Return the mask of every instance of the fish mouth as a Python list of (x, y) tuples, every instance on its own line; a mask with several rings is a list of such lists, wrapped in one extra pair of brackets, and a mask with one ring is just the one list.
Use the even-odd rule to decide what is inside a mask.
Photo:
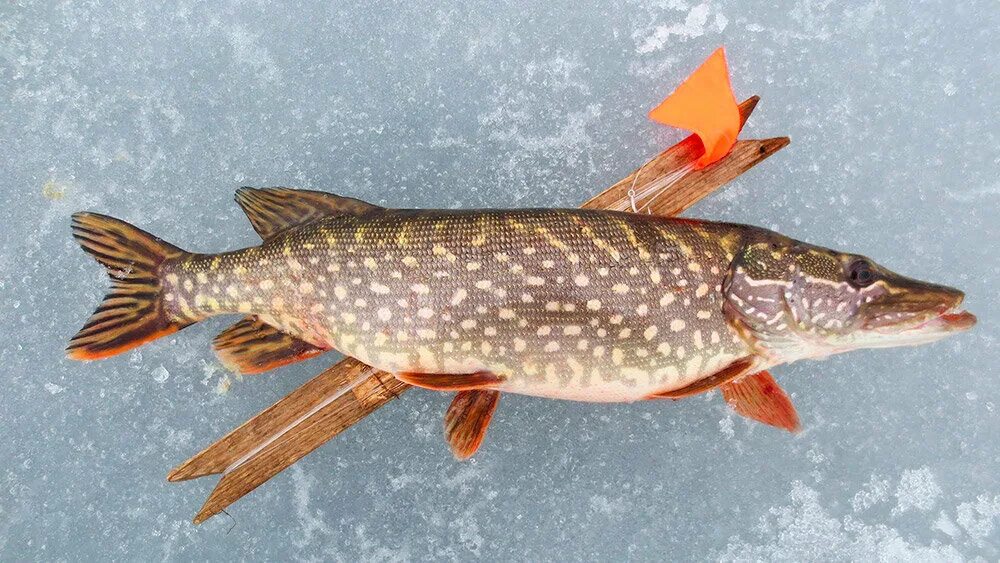
[(947, 311), (927, 321), (916, 329), (924, 328), (931, 330), (943, 332), (957, 332), (967, 330), (971, 328), (977, 323), (977, 319), (975, 315), (967, 311), (955, 307), (947, 309)]
[(943, 335), (968, 330), (976, 324), (977, 320), (975, 315), (960, 307), (965, 297), (961, 291), (936, 285), (933, 292), (926, 292), (921, 295), (882, 304), (878, 313), (868, 319), (868, 328), (884, 334), (917, 335)]

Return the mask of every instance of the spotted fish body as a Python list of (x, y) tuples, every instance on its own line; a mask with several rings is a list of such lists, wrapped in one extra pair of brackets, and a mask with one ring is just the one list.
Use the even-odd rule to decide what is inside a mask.
[(596, 210), (392, 210), (324, 193), (281, 189), (241, 189), (236, 197), (264, 241), (260, 246), (218, 254), (190, 254), (117, 219), (88, 213), (74, 215), (74, 234), (86, 250), (107, 267), (115, 285), (109, 295), (68, 346), (71, 358), (92, 359), (111, 356), (215, 314), (238, 313), (246, 317), (214, 340), (225, 363), (244, 372), (262, 371), (334, 348), (417, 386), (460, 391), (445, 420), (454, 431), (453, 451), (471, 455), (480, 442), (500, 391), (582, 401), (629, 401), (648, 398), (678, 398), (718, 387), (736, 412), (785, 429), (799, 427), (793, 406), (766, 370), (774, 365), (856, 349), (926, 343), (975, 325), (975, 316), (959, 309), (962, 291), (902, 277), (860, 256), (813, 246), (756, 227)]
[(541, 210), (429, 211), (379, 209), (368, 213), (324, 218), (267, 241), (263, 245), (226, 254), (193, 256), (165, 268), (170, 313), (194, 320), (218, 313), (246, 313), (319, 347), (333, 348), (386, 371), (443, 374), (493, 373), (503, 380), (499, 390), (547, 397), (593, 401), (628, 401), (687, 385), (750, 353), (749, 346), (723, 317), (721, 286), (746, 227), (592, 210)]

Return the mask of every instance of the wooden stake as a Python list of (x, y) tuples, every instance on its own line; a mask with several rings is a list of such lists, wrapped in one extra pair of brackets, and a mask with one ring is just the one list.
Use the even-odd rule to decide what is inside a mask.
[[(197, 524), (218, 513), (306, 455), (382, 406), (392, 401), (410, 387), (389, 375), (350, 358), (345, 358), (171, 471), (167, 480), (181, 481), (221, 472), (223, 476), (193, 521)], [(649, 211), (655, 214), (669, 216), (679, 214), (712, 192), (789, 144), (787, 136), (771, 139), (738, 141), (730, 153), (721, 160), (701, 170), (688, 173), (666, 187), (649, 205)], [(585, 203), (582, 207), (598, 209), (617, 208), (630, 199), (629, 191), (634, 187), (646, 185), (678, 170), (699, 157), (703, 149), (699, 140), (693, 134), (656, 156), (633, 173)], [(741, 127), (755, 108), (759, 98), (755, 96), (740, 104)]]

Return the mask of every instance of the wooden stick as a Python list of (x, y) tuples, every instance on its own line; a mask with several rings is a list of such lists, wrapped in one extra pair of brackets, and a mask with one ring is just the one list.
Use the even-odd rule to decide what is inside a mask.
[[(179, 481), (219, 473), (223, 476), (193, 521), (197, 524), (220, 512), (228, 506), (372, 412), (396, 398), (409, 387), (389, 374), (370, 367), (352, 358), (345, 358), (168, 473), (168, 481)], [(704, 169), (688, 173), (666, 187), (649, 205), (649, 211), (661, 215), (676, 215), (788, 144), (788, 137), (739, 141), (725, 158)], [(634, 187), (646, 185), (676, 171), (699, 157), (703, 149), (699, 140), (692, 135), (658, 155), (631, 174), (584, 204), (585, 208), (618, 208), (632, 197), (628, 194)], [(740, 104), (741, 128), (760, 99), (755, 96)]]

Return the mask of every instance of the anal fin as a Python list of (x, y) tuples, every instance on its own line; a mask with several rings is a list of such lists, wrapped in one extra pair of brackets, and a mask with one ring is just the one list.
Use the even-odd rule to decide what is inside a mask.
[(310, 358), (326, 351), (326, 349), (318, 347), (281, 331), (263, 322), (255, 316), (249, 316), (220, 333), (213, 341), (213, 347), (220, 359), (226, 367), (243, 374), (255, 374)]
[(703, 378), (679, 389), (660, 392), (650, 395), (649, 399), (678, 399), (706, 392), (725, 384), (743, 375), (753, 367), (754, 361), (753, 357), (745, 357), (735, 361), (713, 374)]
[(797, 413), (788, 396), (767, 371), (762, 371), (730, 382), (721, 386), (723, 397), (732, 408), (739, 414), (766, 424), (793, 432), (798, 432), (801, 428)]
[(458, 392), (446, 412), (444, 419), (444, 425), (445, 437), (455, 457), (460, 460), (468, 459), (477, 451), (484, 439), (500, 397), (500, 392), (493, 390), (469, 390)]
[(491, 372), (482, 371), (468, 374), (433, 374), (405, 372), (395, 374), (397, 379), (411, 385), (437, 391), (452, 391), (485, 390), (495, 389), (503, 382), (503, 378)]

